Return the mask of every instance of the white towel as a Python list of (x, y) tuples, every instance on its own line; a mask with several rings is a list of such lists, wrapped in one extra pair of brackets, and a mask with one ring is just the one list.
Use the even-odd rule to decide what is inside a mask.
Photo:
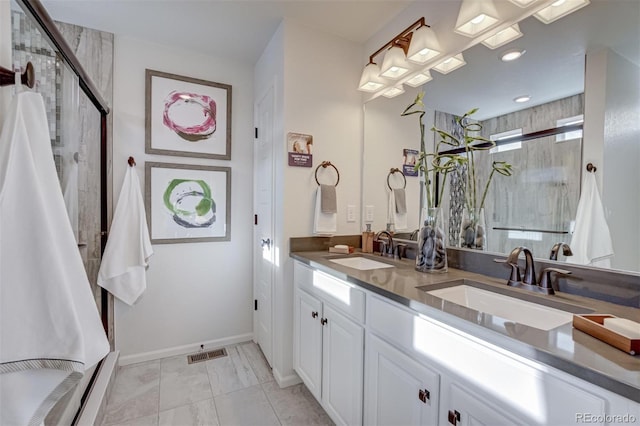
[(109, 346), (68, 218), (53, 159), (45, 110), (41, 95), (33, 92), (21, 92), (13, 98), (0, 137), (0, 424), (40, 424), (53, 405), (79, 381), (86, 370), (95, 364), (109, 352)]
[(129, 305), (133, 305), (146, 288), (146, 273), (147, 263), (153, 252), (148, 230), (143, 199), (137, 174), (134, 167), (127, 167), (124, 180), (114, 215), (109, 236), (98, 275), (98, 284), (110, 292), (116, 297)]
[(337, 213), (323, 213), (321, 210), (321, 190), (319, 185), (315, 196), (316, 197), (314, 213), (314, 221), (313, 234), (320, 235), (334, 235), (337, 231)]
[(594, 173), (587, 173), (584, 179), (580, 198), (577, 209), (575, 228), (570, 245), (573, 253), (566, 261), (572, 263), (602, 267), (610, 267), (610, 259), (614, 254), (609, 230), (598, 190)]
[(397, 211), (394, 191), (393, 189), (389, 192), (388, 213), (387, 223), (393, 224), (393, 228), (392, 228), (395, 232), (400, 231), (404, 231), (408, 230), (407, 213), (398, 213)]
[(68, 169), (65, 173), (65, 180), (62, 186), (63, 188), (63, 196), (69, 219), (75, 239), (79, 243), (79, 230), (78, 225), (79, 215), (78, 192), (79, 189), (78, 184), (78, 165), (76, 161), (73, 160), (68, 163)]

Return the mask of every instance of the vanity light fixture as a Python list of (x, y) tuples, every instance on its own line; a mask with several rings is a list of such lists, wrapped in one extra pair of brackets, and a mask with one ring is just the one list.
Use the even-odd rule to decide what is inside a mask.
[(513, 99), (515, 103), (522, 103), (527, 102), (532, 98), (528, 95), (521, 95), (523, 96), (519, 96)]
[(393, 45), (385, 54), (381, 69), (381, 76), (392, 80), (396, 80), (408, 73), (410, 70), (410, 66), (406, 58), (405, 52), (402, 47), (398, 45)]
[(440, 53), (440, 46), (435, 33), (428, 25), (422, 25), (415, 30), (407, 54), (408, 61), (421, 65), (441, 54)]
[(499, 23), (498, 14), (497, 10), (492, 0), (463, 0), (459, 12), (455, 27), (455, 32), (468, 37), (473, 37), (493, 27)]
[(519, 38), (523, 35), (520, 29), (517, 23), (499, 32), (494, 35), (489, 37), (481, 43), (491, 49), (495, 49), (504, 45), (514, 40)]
[(402, 84), (398, 84), (387, 89), (382, 92), (382, 95), (388, 98), (392, 98), (402, 94), (406, 92), (405, 91)]
[(460, 53), (447, 59), (441, 62), (432, 68), (433, 69), (443, 74), (447, 74), (454, 70), (459, 68), (466, 64), (464, 59), (462, 53)]
[(589, 4), (590, 0), (558, 0), (533, 15), (538, 19), (545, 24), (549, 24)]
[(526, 51), (527, 50), (519, 49), (514, 49), (504, 52), (501, 56), (501, 60), (504, 62), (508, 62), (513, 61), (521, 57)]
[(429, 70), (424, 70), (416, 73), (407, 80), (406, 79), (405, 83), (412, 87), (418, 87), (427, 82), (433, 80)]
[[(363, 71), (358, 88), (358, 90), (368, 92), (377, 92), (382, 90), (392, 84), (391, 80), (396, 80), (411, 72), (413, 67), (406, 58), (406, 54), (410, 46), (414, 30), (421, 27), (428, 27), (423, 16), (395, 37), (380, 48), (369, 57), (369, 62)], [(381, 67), (379, 67), (373, 58), (386, 51)]]
[(510, 1), (518, 6), (524, 8), (539, 0), (508, 0)]
[(380, 77), (380, 67), (376, 63), (372, 62), (366, 65), (363, 71), (358, 88), (358, 90), (368, 92), (375, 92), (383, 88), (387, 83), (387, 82), (384, 78)]

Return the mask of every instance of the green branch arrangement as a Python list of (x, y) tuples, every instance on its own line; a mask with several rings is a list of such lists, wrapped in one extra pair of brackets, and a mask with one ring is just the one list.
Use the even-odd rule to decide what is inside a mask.
[(465, 204), (468, 209), (483, 208), (485, 203), (489, 187), (495, 173), (505, 176), (512, 176), (512, 165), (503, 161), (493, 161), (491, 172), (484, 186), (479, 205), (478, 202), (478, 193), (477, 188), (481, 186), (479, 180), (476, 176), (475, 151), (487, 151), (496, 146), (496, 142), (478, 135), (482, 128), (482, 124), (474, 122), (470, 122), (466, 119), (477, 112), (479, 108), (474, 108), (460, 117), (455, 117), (456, 122), (463, 130), (462, 140), (459, 139), (447, 132), (433, 127), (431, 130), (436, 132), (441, 137), (436, 147), (437, 152), (441, 143), (454, 147), (464, 147), (465, 155), (450, 155), (457, 157), (455, 161), (456, 165), (468, 164), (468, 169), (466, 182), (465, 199)]
[[(424, 177), (426, 203), (428, 208), (440, 207), (436, 203), (436, 198), (439, 202), (442, 200), (443, 192), (445, 186), (447, 174), (466, 161), (463, 156), (452, 154), (440, 154), (441, 149), (441, 145), (447, 145), (453, 147), (460, 145), (453, 145), (451, 140), (444, 138), (441, 139), (436, 146), (435, 152), (426, 152), (425, 139), (425, 127), (422, 121), (425, 112), (425, 108), (423, 100), (424, 96), (424, 92), (419, 92), (413, 103), (406, 108), (400, 116), (418, 115), (418, 121), (420, 129), (420, 152), (414, 168), (415, 171), (420, 171)], [(431, 187), (435, 180), (436, 173), (442, 174), (443, 180), (440, 190), (439, 196), (435, 198), (435, 189)]]

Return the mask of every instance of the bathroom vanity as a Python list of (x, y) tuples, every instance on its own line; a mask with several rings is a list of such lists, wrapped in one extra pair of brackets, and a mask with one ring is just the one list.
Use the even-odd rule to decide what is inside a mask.
[(506, 274), (503, 280), (452, 268), (445, 274), (427, 274), (414, 271), (414, 260), (398, 260), (360, 253), (338, 256), (323, 251), (291, 252), (294, 262), (294, 368), (309, 389), (337, 424), (387, 425), (392, 424), (430, 425), (461, 424), (622, 424), (640, 421), (640, 358), (623, 352), (571, 327), (573, 313), (606, 313), (640, 322), (639, 309), (564, 293), (548, 296), (506, 287)]

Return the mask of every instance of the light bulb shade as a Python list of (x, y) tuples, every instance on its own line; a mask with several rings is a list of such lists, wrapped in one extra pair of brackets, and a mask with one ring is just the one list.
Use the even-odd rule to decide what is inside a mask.
[(380, 76), (380, 67), (375, 63), (368, 63), (365, 67), (362, 74), (358, 88), (358, 90), (366, 92), (375, 92), (379, 90), (384, 87), (388, 82)]
[(410, 66), (405, 56), (404, 50), (398, 46), (392, 46), (385, 54), (380, 71), (381, 76), (392, 80), (396, 80), (408, 73), (410, 70)]
[(387, 89), (382, 92), (382, 95), (388, 98), (392, 98), (397, 96), (403, 94), (405, 91), (402, 84), (398, 84)]
[(408, 60), (417, 64), (422, 65), (439, 55), (441, 49), (435, 33), (432, 29), (426, 26), (422, 26), (414, 31), (407, 54)]
[(451, 57), (441, 62), (432, 68), (433, 69), (443, 74), (447, 74), (454, 70), (460, 68), (466, 64), (461, 52), (453, 57)]
[(418, 87), (432, 80), (432, 77), (429, 70), (424, 70), (415, 73), (407, 80), (404, 82), (408, 85), (412, 87)]
[(511, 3), (515, 4), (520, 7), (524, 8), (539, 0), (508, 0), (512, 2)]
[(537, 19), (546, 24), (548, 24), (569, 14), (589, 4), (590, 0), (567, 0), (563, 1), (559, 0), (547, 7), (534, 14)]
[(489, 37), (481, 43), (491, 49), (495, 49), (504, 45), (514, 40), (519, 38), (523, 35), (519, 28), (519, 26), (517, 23), (499, 32), (494, 35)]
[(459, 12), (455, 28), (455, 32), (468, 37), (473, 37), (493, 27), (499, 23), (499, 16), (495, 6), (492, 0), (463, 0)]

